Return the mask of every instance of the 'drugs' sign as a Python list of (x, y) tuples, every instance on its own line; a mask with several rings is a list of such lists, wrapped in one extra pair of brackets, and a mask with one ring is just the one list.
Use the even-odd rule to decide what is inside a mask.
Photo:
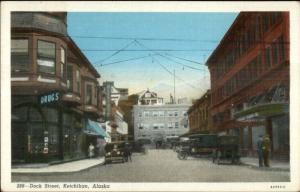
[(60, 99), (60, 93), (57, 91), (51, 91), (53, 92), (49, 92), (39, 96), (38, 99), (39, 104), (44, 105), (52, 103), (55, 103), (59, 101)]

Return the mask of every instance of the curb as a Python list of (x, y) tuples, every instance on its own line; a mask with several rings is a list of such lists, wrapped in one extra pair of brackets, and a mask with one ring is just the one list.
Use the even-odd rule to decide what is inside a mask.
[(76, 173), (88, 170), (95, 167), (100, 166), (105, 164), (105, 159), (104, 161), (98, 164), (92, 166), (77, 170), (73, 171), (57, 172), (58, 171), (50, 172), (11, 172), (11, 174), (20, 174), (24, 175), (31, 174), (29, 175), (36, 174), (45, 175), (60, 174), (69, 174)]
[(290, 168), (273, 167), (261, 167), (251, 164), (249, 164), (242, 162), (241, 161), (241, 165), (247, 166), (253, 169), (264, 171), (279, 171), (290, 172)]

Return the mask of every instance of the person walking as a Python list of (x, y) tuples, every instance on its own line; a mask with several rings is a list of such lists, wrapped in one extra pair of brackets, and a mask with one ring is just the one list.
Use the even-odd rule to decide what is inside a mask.
[(94, 155), (94, 150), (95, 148), (93, 144), (91, 143), (90, 142), (89, 149), (89, 158), (92, 158)]
[(256, 148), (257, 146), (257, 150), (259, 161), (259, 167), (262, 167), (263, 165), (263, 139), (262, 135), (260, 135), (258, 140), (257, 143)]
[(264, 166), (269, 167), (270, 165), (269, 161), (270, 147), (270, 139), (268, 135), (265, 135), (262, 142), (263, 156), (264, 162)]

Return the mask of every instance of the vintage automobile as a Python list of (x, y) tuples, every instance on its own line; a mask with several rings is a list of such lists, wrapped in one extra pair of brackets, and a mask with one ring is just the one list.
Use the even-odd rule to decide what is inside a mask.
[(115, 142), (111, 143), (107, 143), (105, 147), (105, 164), (112, 162), (116, 162), (115, 161), (124, 163), (125, 161), (124, 152), (125, 146), (125, 142)]
[(177, 151), (177, 157), (182, 160), (187, 159), (188, 156), (196, 157), (200, 157), (206, 155), (212, 155), (215, 150), (216, 150), (217, 144), (217, 135), (213, 134), (193, 134), (195, 135), (190, 135), (187, 140), (180, 141), (179, 144), (180, 147)]
[(225, 135), (227, 136), (219, 136), (218, 139), (218, 144), (213, 156), (213, 163), (217, 163), (218, 164), (223, 163), (227, 163), (236, 164), (240, 163), (239, 143), (239, 139), (238, 136), (231, 136)]

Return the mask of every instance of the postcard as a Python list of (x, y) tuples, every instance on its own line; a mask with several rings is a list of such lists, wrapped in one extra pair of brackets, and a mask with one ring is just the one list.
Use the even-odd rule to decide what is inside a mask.
[(300, 2), (172, 2), (158, 1), (140, 2), (136, 1), (116, 2), (74, 2), (70, 1), (50, 2), (5, 2), (1, 4), (1, 177), (1, 191), (12, 191), (299, 191), (299, 117), (299, 34)]

